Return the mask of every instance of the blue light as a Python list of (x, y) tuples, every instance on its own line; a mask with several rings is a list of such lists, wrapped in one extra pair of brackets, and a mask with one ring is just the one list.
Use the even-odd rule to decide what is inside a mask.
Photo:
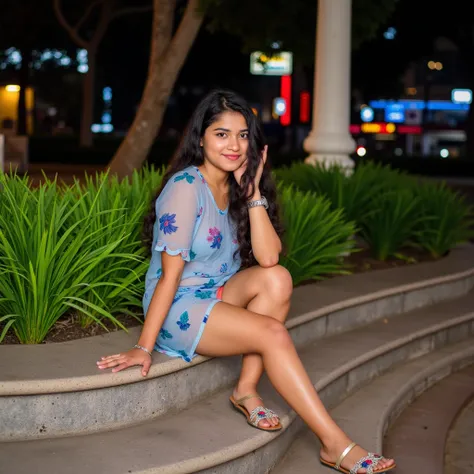
[(105, 87), (104, 86), (102, 95), (104, 101), (110, 101), (112, 98), (112, 91), (111, 87)]
[(395, 123), (403, 123), (405, 120), (405, 108), (403, 104), (390, 104), (385, 109), (385, 121)]
[[(404, 106), (405, 111), (408, 110), (423, 110), (425, 107), (425, 102), (421, 100), (410, 100), (404, 99), (399, 101), (387, 100), (378, 100), (370, 101), (369, 104), (373, 109), (385, 109), (396, 104)], [(469, 110), (469, 104), (459, 104), (453, 103), (449, 101), (428, 101), (428, 110), (460, 111), (465, 111)]]
[(384, 33), (383, 35), (385, 39), (390, 40), (396, 39), (395, 38), (397, 31), (395, 28), (391, 27), (389, 27)]
[(107, 112), (102, 115), (102, 123), (110, 124), (109, 123), (111, 122), (112, 118), (110, 113)]
[(372, 108), (370, 107), (363, 107), (360, 112), (361, 120), (364, 122), (369, 122), (373, 121), (374, 117), (374, 112)]

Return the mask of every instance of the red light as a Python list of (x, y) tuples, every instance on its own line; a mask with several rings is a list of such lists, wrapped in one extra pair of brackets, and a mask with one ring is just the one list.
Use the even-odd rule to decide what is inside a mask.
[(287, 126), (291, 124), (291, 75), (281, 76), (281, 91), (280, 96), (286, 100), (286, 110), (284, 114), (280, 118), (280, 122), (282, 126)]
[(309, 92), (305, 91), (300, 93), (300, 122), (303, 123), (308, 123), (310, 119), (310, 96)]
[(401, 134), (421, 134), (422, 132), (422, 128), (419, 126), (407, 126), (401, 125), (399, 126), (398, 127), (398, 132)]
[(351, 124), (349, 127), (349, 132), (352, 134), (359, 134), (361, 130), (361, 129), (360, 125)]

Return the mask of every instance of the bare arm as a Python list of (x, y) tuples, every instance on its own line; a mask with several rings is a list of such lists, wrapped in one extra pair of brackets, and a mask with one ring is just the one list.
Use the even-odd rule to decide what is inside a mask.
[[(263, 206), (259, 206), (248, 209), (249, 214), (252, 252), (259, 265), (263, 267), (270, 267), (276, 265), (279, 260), (279, 254), (282, 249), (282, 243), (272, 224), (267, 212)], [(268, 145), (266, 145), (262, 153), (262, 158), (255, 179), (255, 191), (249, 201), (260, 200), (261, 196), (259, 188), (260, 181), (267, 158)], [(235, 180), (240, 184), (242, 176), (246, 168), (245, 162), (241, 167), (234, 172)]]
[(190, 261), (189, 253), (192, 243), (192, 237), (198, 211), (198, 197), (196, 185), (190, 180), (178, 177), (174, 180), (170, 180), (155, 203), (156, 219), (154, 251), (161, 252), (161, 276), (157, 283), (147, 310), (147, 314), (138, 343), (141, 348), (135, 348), (121, 354), (104, 357), (98, 363), (98, 367), (102, 369), (109, 368), (114, 372), (136, 365), (142, 365), (142, 375), (146, 376), (151, 365), (151, 355), (161, 328), (168, 314), (180, 282), (186, 261)]
[[(278, 264), (279, 258), (279, 254), (282, 249), (281, 241), (276, 232), (266, 210), (263, 206), (249, 208), (249, 213), (251, 236), (251, 245), (254, 256), (261, 267), (270, 267)], [(258, 200), (262, 198), (259, 190), (257, 190), (251, 200)]]
[(162, 252), (162, 274), (156, 286), (147, 312), (147, 316), (139, 339), (138, 344), (146, 348), (151, 352), (153, 349), (159, 332), (168, 313), (180, 282), (185, 263), (179, 255), (175, 256), (169, 256), (166, 252)]

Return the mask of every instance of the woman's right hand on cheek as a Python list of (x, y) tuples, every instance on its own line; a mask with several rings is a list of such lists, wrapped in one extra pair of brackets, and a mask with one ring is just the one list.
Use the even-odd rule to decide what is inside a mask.
[(117, 372), (129, 367), (136, 366), (142, 366), (142, 375), (146, 376), (150, 368), (152, 361), (151, 356), (141, 349), (132, 349), (123, 353), (101, 357), (101, 360), (97, 361), (97, 365), (99, 369), (103, 369), (112, 368), (112, 372)]

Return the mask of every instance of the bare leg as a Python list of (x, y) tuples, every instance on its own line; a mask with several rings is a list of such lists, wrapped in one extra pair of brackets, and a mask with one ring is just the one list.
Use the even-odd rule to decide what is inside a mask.
[[(334, 462), (351, 441), (330, 416), (321, 401), (299, 358), (290, 336), (283, 324), (270, 317), (264, 316), (221, 302), (214, 306), (197, 349), (198, 354), (210, 356), (225, 356), (241, 354), (256, 353), (261, 355), (265, 369), (274, 387), (319, 438), (323, 445), (321, 453), (324, 459)], [(350, 469), (355, 462), (367, 452), (360, 447), (355, 447), (344, 460), (343, 466)], [(387, 467), (393, 464), (393, 460), (383, 459), (377, 464), (377, 468)], [(360, 469), (359, 474), (365, 473), (366, 469)]]
[[(222, 300), (227, 303), (248, 309), (253, 312), (271, 317), (281, 322), (285, 321), (288, 314), (293, 286), (290, 273), (283, 266), (277, 266), (266, 268), (256, 266), (243, 270), (232, 277), (225, 285)], [(244, 354), (242, 361), (242, 367), (239, 380), (233, 392), (233, 398), (238, 399), (250, 394), (256, 394), (258, 383), (264, 371), (263, 361), (260, 354)], [(246, 401), (244, 405), (249, 412), (263, 403), (258, 399), (254, 398)], [(259, 422), (259, 426), (264, 427), (275, 426), (280, 422), (277, 417), (269, 419), (263, 419)]]

